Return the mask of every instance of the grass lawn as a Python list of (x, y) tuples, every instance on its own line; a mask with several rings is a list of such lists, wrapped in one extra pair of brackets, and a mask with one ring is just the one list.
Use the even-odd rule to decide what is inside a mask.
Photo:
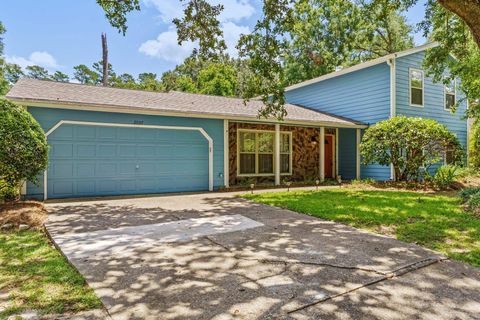
[[(83, 278), (49, 242), (43, 231), (28, 230), (0, 233), (0, 296), (7, 295), (6, 309), (0, 312), (0, 319), (6, 318), (10, 315), (18, 313), (26, 309), (34, 309), (41, 314), (74, 312), (102, 307), (101, 303), (94, 293), (92, 289), (87, 286)], [(0, 304), (5, 304), (5, 301), (0, 300)]]
[(459, 197), (445, 195), (403, 191), (366, 190), (344, 189), (326, 189), (318, 191), (294, 191), (279, 193), (247, 194), (242, 197), (255, 201), (288, 209), (320, 218), (335, 221), (379, 233), (391, 235), (402, 241), (411, 242), (439, 251), (454, 259), (463, 261), (480, 268), (480, 218), (464, 212)]

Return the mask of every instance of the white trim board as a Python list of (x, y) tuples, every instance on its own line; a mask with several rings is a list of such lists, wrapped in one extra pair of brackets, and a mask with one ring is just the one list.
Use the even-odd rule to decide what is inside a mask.
[[(200, 132), (205, 138), (208, 142), (209, 151), (208, 152), (209, 156), (208, 160), (209, 180), (209, 191), (213, 191), (213, 140), (203, 128), (199, 127), (190, 127), (172, 126), (150, 125), (140, 125), (132, 124), (112, 123), (94, 122), (82, 121), (78, 121), (62, 120), (57, 123), (45, 133), (45, 136), (48, 141), (48, 136), (61, 126), (66, 124), (75, 125), (95, 126), (114, 127), (139, 128), (146, 129), (160, 129), (173, 130), (196, 131)], [(44, 200), (48, 200), (48, 190), (47, 186), (48, 178), (48, 168), (44, 172)]]
[(251, 117), (239, 116), (232, 114), (207, 114), (180, 112), (165, 111), (140, 108), (132, 109), (132, 108), (117, 106), (108, 106), (90, 105), (78, 104), (56, 103), (49, 101), (41, 101), (26, 99), (19, 99), (11, 96), (9, 99), (19, 104), (35, 107), (72, 110), (117, 113), (144, 115), (169, 116), (208, 119), (226, 119), (234, 121), (245, 121), (259, 123), (272, 124), (279, 123), (282, 125), (291, 125), (310, 126), (315, 127), (320, 126), (346, 128), (366, 128), (369, 126), (365, 124), (349, 124), (333, 122), (319, 121), (287, 120), (283, 121), (279, 121), (275, 119), (259, 119), (256, 117)]

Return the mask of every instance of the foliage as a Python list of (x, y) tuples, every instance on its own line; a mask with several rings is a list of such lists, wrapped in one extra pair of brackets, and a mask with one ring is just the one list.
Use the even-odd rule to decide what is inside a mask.
[(225, 50), (226, 46), (218, 17), (223, 9), (223, 4), (213, 5), (205, 0), (179, 0), (186, 3), (182, 19), (175, 18), (173, 21), (177, 28), (178, 43), (181, 44), (187, 41), (198, 41), (199, 45), (199, 49), (194, 49), (194, 54), (199, 54), (203, 57), (208, 58), (215, 58)]
[(107, 19), (113, 27), (117, 28), (124, 36), (127, 29), (127, 14), (131, 12), (136, 10), (140, 10), (140, 0), (124, 0), (120, 1), (104, 0), (95, 0), (101, 6), (105, 13)]
[(47, 167), (48, 148), (43, 130), (33, 117), (22, 107), (6, 100), (0, 100), (0, 178), (8, 188), (17, 188), (23, 180), (36, 181), (36, 176)]
[(59, 82), (68, 82), (69, 80), (69, 76), (66, 74), (60, 71), (56, 71), (50, 78), (51, 80)]
[(236, 69), (232, 66), (227, 64), (217, 63), (211, 63), (205, 68), (201, 70), (198, 75), (198, 84), (199, 92), (205, 94), (215, 95), (222, 96), (234, 96), (237, 91), (236, 87), (237, 79), (237, 74)]
[(420, 174), (420, 168), (424, 167), (426, 172), (434, 164), (442, 160), (444, 154), (447, 150), (451, 151), (455, 159), (461, 159), (461, 147), (457, 137), (445, 127), (434, 120), (402, 116), (398, 116), (387, 120), (381, 121), (367, 129), (362, 139), (360, 148), (362, 157), (365, 164), (377, 163), (385, 166), (392, 164), (394, 168), (396, 180), (405, 181), (418, 179)]
[[(465, 22), (456, 15), (447, 10), (442, 5), (430, 0), (426, 13), (426, 19), (421, 26), (425, 35), (429, 37), (432, 41), (438, 41), (441, 45), (428, 51), (424, 63), (429, 75), (433, 76), (434, 80), (439, 82), (450, 83), (454, 78), (459, 78), (462, 80), (457, 83), (457, 87), (463, 92), (470, 101), (474, 101), (480, 98), (480, 79), (478, 76), (480, 72), (480, 50), (478, 45), (474, 40), (471, 32)], [(478, 117), (480, 111), (478, 106), (472, 104), (470, 110), (471, 115)]]
[(421, 193), (417, 192), (373, 190), (354, 190), (346, 188), (340, 189), (325, 189), (318, 191), (302, 191), (275, 193), (257, 193), (243, 197), (259, 202), (284, 208), (323, 219), (335, 221), (371, 231), (395, 236), (399, 240), (415, 243), (442, 252), (451, 258), (469, 263), (480, 268), (480, 220), (469, 213), (464, 211), (460, 204), (460, 198), (445, 195)]
[(480, 120), (476, 120), (473, 124), (471, 128), (470, 140), (469, 149), (469, 163), (473, 168), (480, 169)]
[(474, 210), (475, 211), (479, 209), (480, 209), (480, 193), (475, 193), (477, 194), (472, 195), (468, 201), (467, 203), (470, 210)]
[(0, 96), (2, 96), (6, 94), (9, 88), (9, 84), (4, 75), (5, 73), (5, 62), (3, 56), (4, 45), (3, 40), (3, 35), (6, 31), (6, 30), (2, 22), (0, 20)]
[(480, 194), (480, 187), (470, 187), (462, 190), (459, 194), (459, 195), (463, 200), (464, 203), (468, 202), (472, 196), (477, 195), (475, 194)]
[(434, 186), (440, 189), (444, 189), (448, 187), (454, 182), (458, 175), (458, 167), (450, 165), (443, 165), (437, 169), (432, 179)]
[(103, 306), (92, 290), (87, 286), (84, 279), (80, 274), (49, 242), (45, 234), (40, 231), (26, 231), (22, 232), (16, 232), (0, 233), (0, 290), (4, 292), (7, 290), (9, 303), (0, 312), (0, 319), (5, 319), (13, 314), (20, 313), (24, 310), (31, 309), (37, 310), (40, 314), (76, 312), (98, 308)]
[(26, 69), (28, 73), (27, 72), (27, 77), (32, 79), (45, 80), (49, 79), (50, 78), (48, 70), (40, 66), (36, 65), (31, 65), (33, 66), (27, 66)]
[(400, 9), (380, 3), (368, 3), (360, 4), (347, 0), (336, 1), (330, 0), (317, 0), (313, 1), (296, 1), (294, 15), (294, 25), (290, 33), (291, 40), (285, 60), (286, 80), (287, 85), (316, 77), (334, 71), (336, 67), (352, 65), (356, 63), (413, 47), (412, 28), (401, 13)]

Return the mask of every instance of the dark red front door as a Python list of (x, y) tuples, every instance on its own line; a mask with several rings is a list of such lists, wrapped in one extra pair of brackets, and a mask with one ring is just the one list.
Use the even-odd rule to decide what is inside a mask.
[(324, 154), (325, 158), (324, 157), (325, 169), (325, 177), (328, 178), (333, 178), (333, 149), (334, 151), (333, 144), (333, 136), (329, 135), (325, 135), (325, 150)]

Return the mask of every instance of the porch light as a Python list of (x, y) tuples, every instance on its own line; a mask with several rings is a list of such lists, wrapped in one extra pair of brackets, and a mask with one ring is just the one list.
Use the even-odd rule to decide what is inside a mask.
[(317, 138), (314, 134), (314, 136), (312, 136), (310, 140), (311, 144), (315, 146), (317, 143)]

